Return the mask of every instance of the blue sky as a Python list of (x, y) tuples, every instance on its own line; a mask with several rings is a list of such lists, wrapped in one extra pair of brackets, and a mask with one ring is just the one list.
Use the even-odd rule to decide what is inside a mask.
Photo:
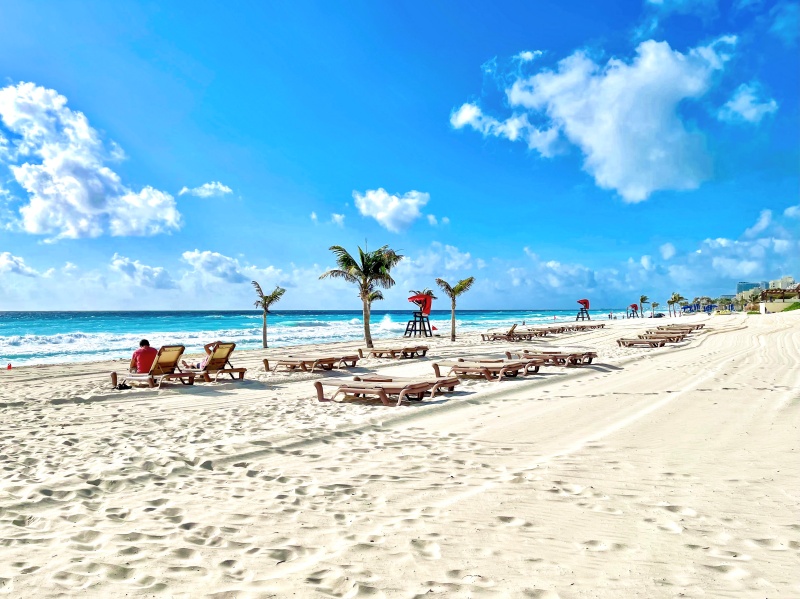
[(359, 308), (355, 292), (342, 283), (316, 279), (332, 262), (329, 245), (388, 244), (408, 257), (396, 270), (397, 283), (381, 307), (406, 308), (406, 290), (474, 275), (478, 283), (460, 302), (464, 308), (572, 308), (578, 298), (589, 297), (595, 306), (624, 306), (645, 294), (663, 303), (674, 290), (686, 296), (732, 293), (737, 281), (800, 276), (800, 168), (798, 106), (798, 3), (785, 0), (643, 0), (626, 2), (536, 3), (367, 2), (215, 3), (0, 2), (0, 309), (238, 309), (252, 305), (250, 280), (288, 288), (280, 309)]

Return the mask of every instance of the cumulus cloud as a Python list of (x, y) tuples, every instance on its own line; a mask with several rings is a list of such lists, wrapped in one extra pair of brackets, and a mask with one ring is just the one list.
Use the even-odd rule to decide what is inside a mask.
[(723, 69), (737, 38), (726, 36), (683, 53), (672, 49), (666, 42), (646, 41), (640, 44), (631, 60), (612, 58), (602, 65), (595, 62), (586, 52), (578, 51), (559, 62), (555, 70), (543, 70), (531, 76), (518, 76), (505, 91), (513, 114), (504, 121), (487, 115), (476, 104), (466, 103), (450, 115), (453, 128), (470, 126), (484, 135), (524, 141), (543, 156), (554, 156), (556, 140), (562, 136), (581, 150), (584, 156), (584, 168), (601, 188), (616, 190), (626, 202), (644, 201), (656, 190), (695, 190), (710, 174), (711, 166), (703, 134), (685, 123), (678, 109), (685, 102), (702, 98), (710, 88), (715, 73)]
[(530, 62), (541, 56), (542, 56), (543, 52), (539, 50), (534, 51), (521, 51), (514, 57), (521, 62)]
[(785, 209), (784, 216), (791, 218), (800, 218), (800, 204), (795, 206), (791, 206)]
[(53, 90), (30, 83), (20, 83), (0, 89), (0, 163), (6, 164), (15, 182), (27, 196), (27, 202), (20, 207), (18, 227), (25, 232), (42, 235), (54, 235), (53, 239), (95, 237), (105, 234), (119, 236), (160, 234), (180, 228), (181, 220), (173, 196), (147, 185), (137, 192), (123, 184), (119, 175), (106, 164), (119, 158), (122, 152), (114, 145), (108, 150), (84, 114), (67, 108), (67, 99)]
[(136, 285), (148, 289), (173, 289), (177, 287), (174, 281), (163, 267), (154, 267), (142, 264), (137, 260), (133, 260), (115, 253), (110, 264), (111, 269), (120, 273), (130, 281)]
[(318, 224), (318, 217), (316, 213), (312, 211), (310, 215), (311, 220), (316, 224), (317, 222)]
[(187, 251), (182, 253), (182, 260), (191, 266), (196, 272), (206, 276), (217, 278), (232, 283), (242, 283), (250, 281), (242, 272), (240, 263), (235, 259), (216, 252), (208, 251), (201, 251), (196, 249), (193, 251)]
[(185, 186), (179, 191), (179, 195), (191, 195), (202, 198), (215, 197), (219, 197), (230, 194), (234, 191), (231, 188), (217, 181), (218, 182), (210, 182), (194, 188), (189, 188)]
[(729, 101), (725, 103), (718, 113), (718, 119), (729, 122), (737, 122), (758, 123), (767, 115), (777, 111), (778, 105), (774, 99), (761, 99), (762, 93), (759, 86), (754, 83), (739, 85)]
[(340, 227), (344, 226), (345, 215), (343, 214), (332, 213), (331, 216), (331, 222), (336, 225)]
[(749, 237), (753, 237), (766, 230), (772, 221), (772, 212), (769, 210), (762, 210), (756, 223), (745, 231), (745, 236)]
[(404, 231), (417, 219), (422, 215), (420, 209), (428, 203), (430, 194), (412, 190), (402, 195), (390, 194), (382, 188), (375, 190), (368, 190), (364, 194), (354, 191), (353, 195), (356, 206), (362, 215), (374, 218), (382, 226), (392, 232), (398, 233)]
[(24, 259), (20, 257), (12, 255), (10, 252), (2, 252), (0, 255), (0, 274), (15, 274), (28, 277), (35, 277), (40, 274), (35, 270), (26, 265)]
[(675, 256), (676, 252), (676, 249), (674, 245), (670, 243), (666, 243), (661, 245), (659, 249), (661, 255), (663, 260), (668, 260)]

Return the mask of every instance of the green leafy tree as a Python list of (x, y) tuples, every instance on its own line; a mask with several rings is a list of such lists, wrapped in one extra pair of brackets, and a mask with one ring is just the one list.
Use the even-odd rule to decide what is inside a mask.
[(416, 295), (425, 295), (429, 296), (433, 299), (438, 299), (434, 294), (432, 290), (428, 288), (424, 288), (423, 290), (409, 290), (409, 293)]
[(329, 270), (320, 275), (320, 279), (329, 278), (338, 278), (358, 286), (358, 297), (362, 300), (363, 312), (364, 335), (367, 347), (372, 349), (373, 345), (370, 328), (370, 303), (378, 298), (369, 299), (371, 295), (380, 291), (376, 288), (390, 289), (395, 283), (390, 274), (392, 268), (404, 258), (386, 245), (370, 252), (358, 247), (358, 258), (353, 257), (348, 251), (341, 246), (335, 245), (329, 248), (334, 254), (338, 268)]
[(457, 297), (470, 289), (474, 283), (475, 277), (469, 277), (461, 280), (454, 286), (452, 286), (444, 280), (440, 278), (436, 278), (436, 283), (451, 300), (451, 342), (456, 341), (456, 303)]
[(656, 301), (655, 301), (650, 304), (651, 306), (651, 316), (655, 317), (654, 316), (655, 314), (655, 310), (660, 306), (660, 303)]
[(268, 347), (267, 338), (267, 317), (271, 305), (279, 301), (284, 294), (286, 290), (276, 285), (276, 289), (269, 294), (265, 294), (258, 282), (252, 280), (252, 284), (259, 299), (254, 304), (257, 309), (263, 309), (262, 338), (263, 349)]

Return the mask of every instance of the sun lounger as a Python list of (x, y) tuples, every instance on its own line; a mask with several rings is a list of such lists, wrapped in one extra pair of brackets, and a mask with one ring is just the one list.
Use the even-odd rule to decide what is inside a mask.
[(514, 334), (518, 324), (513, 324), (507, 332), (503, 333), (504, 332), (491, 331), (481, 334), (482, 341), (494, 341), (503, 340), (508, 341), (513, 340)]
[(536, 356), (520, 356), (513, 360), (508, 354), (506, 358), (488, 357), (483, 357), (457, 358), (458, 362), (500, 363), (506, 362), (507, 359), (514, 362), (521, 361), (525, 363), (525, 370), (524, 375), (533, 374), (538, 373), (541, 366), (546, 364), (546, 359)]
[(485, 377), (489, 381), (495, 380), (499, 381), (506, 377), (516, 377), (520, 372), (524, 376), (528, 374), (528, 369), (527, 362), (523, 360), (499, 360), (482, 362), (478, 361), (463, 361), (447, 361), (431, 364), (437, 377), (443, 376), (441, 373), (443, 368), (450, 368), (446, 376), (455, 375), (476, 375)]
[(531, 351), (523, 349), (518, 351), (507, 351), (505, 355), (509, 358), (516, 357), (520, 359), (526, 359), (539, 358), (547, 365), (571, 367), (569, 366), (579, 366), (583, 364), (590, 364), (598, 355), (594, 352), (570, 352), (548, 351)]
[(510, 341), (531, 340), (534, 338), (546, 337), (549, 333), (549, 331), (541, 329), (521, 329), (517, 328), (508, 340)]
[(230, 357), (237, 345), (231, 341), (225, 343), (218, 343), (211, 349), (211, 353), (204, 367), (197, 369), (189, 368), (185, 370), (203, 378), (205, 382), (212, 382), (212, 375), (214, 376), (213, 381), (216, 382), (220, 376), (226, 375), (235, 380), (237, 374), (239, 380), (242, 380), (247, 370), (246, 368), (234, 368), (230, 362)]
[(354, 381), (403, 383), (408, 384), (418, 382), (427, 382), (433, 385), (430, 391), (432, 398), (437, 393), (453, 392), (456, 386), (461, 383), (457, 377), (451, 376), (439, 377), (435, 376), (427, 377), (423, 376), (413, 377), (405, 377), (376, 374), (370, 374), (366, 375), (360, 375), (352, 377)]
[[(399, 406), (405, 399), (422, 399), (425, 393), (432, 391), (434, 386), (431, 382), (418, 380), (409, 382), (403, 381), (349, 381), (336, 378), (322, 379), (314, 382), (318, 401), (323, 402), (334, 401), (338, 395), (353, 395), (358, 397), (371, 396), (378, 397), (385, 406), (393, 405), (388, 396), (397, 395), (398, 399), (394, 405)], [(336, 391), (328, 399), (324, 395), (323, 385), (336, 387)]]
[[(306, 372), (312, 372), (318, 368), (325, 370), (330, 370), (336, 367), (340, 368), (345, 367), (351, 368), (355, 366), (359, 359), (358, 355), (353, 354), (351, 355), (344, 355), (326, 356), (322, 355), (312, 356), (290, 356), (277, 360), (272, 371), (275, 372), (280, 367), (284, 367), (290, 371), (300, 370)], [(267, 358), (263, 360), (265, 371), (270, 371), (270, 364)]]
[(424, 357), (429, 349), (429, 347), (424, 345), (417, 345), (413, 346), (402, 346), (379, 348), (372, 348), (358, 349), (358, 353), (361, 358), (370, 357), (381, 358), (385, 357), (398, 358), (407, 358)]
[(670, 343), (675, 343), (684, 341), (686, 338), (686, 334), (682, 332), (664, 332), (652, 333), (648, 332), (648, 333), (637, 335), (641, 339), (663, 339)]
[(161, 386), (164, 381), (173, 380), (179, 380), (182, 384), (191, 385), (194, 383), (195, 373), (189, 372), (181, 372), (178, 365), (186, 346), (178, 345), (172, 346), (162, 346), (156, 355), (148, 373), (129, 373), (123, 376), (120, 382), (136, 382), (147, 383), (149, 387)]
[(622, 338), (617, 340), (619, 346), (629, 347), (642, 346), (654, 348), (657, 347), (662, 347), (666, 344), (666, 340), (662, 339), (628, 339)]

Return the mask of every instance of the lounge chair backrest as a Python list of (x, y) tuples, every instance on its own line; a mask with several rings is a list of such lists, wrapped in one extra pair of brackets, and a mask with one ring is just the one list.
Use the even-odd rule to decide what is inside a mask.
[(219, 370), (225, 368), (236, 346), (235, 342), (228, 342), (224, 343), (217, 343), (212, 352), (203, 370), (212, 371)]
[(163, 346), (159, 349), (151, 367), (149, 374), (156, 376), (167, 374), (173, 374), (177, 367), (180, 359), (185, 349), (184, 345), (174, 345), (170, 346)]
[(513, 334), (517, 326), (516, 322), (515, 325), (514, 323), (506, 334), (510, 336), (511, 335)]

